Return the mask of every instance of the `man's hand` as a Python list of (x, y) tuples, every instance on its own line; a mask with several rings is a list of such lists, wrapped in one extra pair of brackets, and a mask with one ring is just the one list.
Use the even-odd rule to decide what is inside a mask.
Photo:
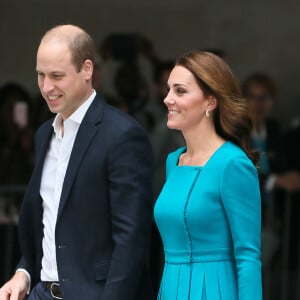
[(18, 270), (12, 278), (1, 287), (0, 292), (0, 300), (24, 300), (29, 284), (27, 275), (23, 272)]

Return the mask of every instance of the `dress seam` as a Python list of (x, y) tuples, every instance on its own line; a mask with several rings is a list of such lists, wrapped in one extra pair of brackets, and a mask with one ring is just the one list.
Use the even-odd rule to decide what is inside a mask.
[(188, 299), (190, 299), (191, 286), (191, 282), (192, 264), (192, 257), (193, 259), (192, 250), (192, 244), (191, 240), (190, 235), (187, 224), (187, 219), (186, 215), (187, 211), (187, 206), (188, 206), (191, 194), (196, 183), (200, 173), (200, 169), (198, 170), (191, 187), (190, 188), (187, 198), (184, 208), (184, 222), (188, 240), (190, 249), (188, 250), (190, 253), (189, 258), (190, 262), (189, 281), (188, 295)]

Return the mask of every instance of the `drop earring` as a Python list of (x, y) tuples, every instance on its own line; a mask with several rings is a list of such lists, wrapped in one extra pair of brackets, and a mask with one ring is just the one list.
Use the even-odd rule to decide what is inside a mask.
[(205, 113), (206, 117), (209, 118), (210, 114), (208, 110), (206, 110)]

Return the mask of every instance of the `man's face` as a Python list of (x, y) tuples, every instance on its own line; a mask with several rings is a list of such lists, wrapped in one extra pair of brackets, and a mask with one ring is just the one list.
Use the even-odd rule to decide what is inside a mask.
[(38, 83), (42, 96), (46, 101), (51, 112), (56, 113), (61, 113), (63, 120), (67, 118), (91, 95), (91, 80), (93, 67), (91, 62), (87, 60), (83, 65), (80, 71), (78, 71), (72, 61), (71, 53), (66, 43), (55, 40), (49, 40), (51, 41), (42, 42), (37, 53), (37, 67)]

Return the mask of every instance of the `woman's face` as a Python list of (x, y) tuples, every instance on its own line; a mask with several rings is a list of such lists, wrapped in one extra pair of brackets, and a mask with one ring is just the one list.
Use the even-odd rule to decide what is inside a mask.
[(253, 115), (256, 123), (260, 125), (262, 125), (270, 115), (273, 105), (273, 100), (274, 100), (269, 92), (264, 86), (257, 84), (251, 84), (247, 93), (246, 97), (251, 114)]
[(183, 131), (195, 127), (199, 125), (205, 117), (205, 112), (208, 107), (209, 101), (197, 83), (195, 77), (189, 70), (182, 66), (175, 66), (171, 72), (168, 81), (168, 86), (169, 90), (167, 95), (164, 100), (164, 102), (168, 109), (168, 118), (167, 125), (169, 128)]

